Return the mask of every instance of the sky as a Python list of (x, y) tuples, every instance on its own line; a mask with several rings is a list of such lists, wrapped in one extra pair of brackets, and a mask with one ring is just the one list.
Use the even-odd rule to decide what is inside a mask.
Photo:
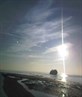
[(63, 12), (63, 27), (64, 39), (64, 43), (67, 45), (67, 49), (69, 53), (68, 57), (66, 57), (65, 62), (65, 66), (66, 72), (67, 74), (82, 75), (82, 27), (82, 10), (81, 12), (82, 6), (82, 0), (0, 0), (0, 70), (22, 71), (26, 71), (41, 72), (49, 73), (51, 69), (57, 69), (59, 73), (63, 73), (63, 67), (61, 58), (58, 53), (56, 48), (62, 44), (61, 29), (62, 24), (61, 19), (62, 21), (62, 15), (61, 15)]

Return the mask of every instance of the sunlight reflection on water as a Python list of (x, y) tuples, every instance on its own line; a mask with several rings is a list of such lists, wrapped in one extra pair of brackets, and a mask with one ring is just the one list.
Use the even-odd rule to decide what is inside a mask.
[(67, 75), (64, 73), (60, 76), (62, 77), (61, 81), (66, 82)]

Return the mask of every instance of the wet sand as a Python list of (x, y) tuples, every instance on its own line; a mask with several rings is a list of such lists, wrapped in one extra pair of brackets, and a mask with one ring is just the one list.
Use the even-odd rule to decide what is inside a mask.
[[(3, 74), (4, 78), (4, 83), (3, 87), (4, 91), (8, 96), (9, 97), (34, 97), (33, 93), (32, 93), (25, 89), (25, 87), (28, 87), (30, 91), (32, 90), (39, 91), (45, 93), (50, 94), (54, 96), (56, 95), (58, 97), (82, 97), (82, 91), (81, 93), (82, 89), (82, 85), (78, 83), (72, 82), (65, 82), (67, 83), (60, 81), (57, 80), (53, 79), (55, 80), (48, 78), (46, 78), (38, 76), (33, 76), (14, 74)], [(20, 82), (24, 84), (17, 83)]]
[(3, 88), (8, 97), (34, 97), (31, 93), (25, 90), (17, 81), (17, 79), (14, 79), (7, 77), (4, 79), (4, 83)]

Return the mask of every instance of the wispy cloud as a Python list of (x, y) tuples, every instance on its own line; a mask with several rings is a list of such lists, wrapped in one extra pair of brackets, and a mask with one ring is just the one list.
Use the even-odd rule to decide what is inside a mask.
[[(58, 47), (62, 44), (58, 45), (54, 47), (52, 47), (48, 49), (44, 52), (44, 54), (55, 53), (57, 53)], [(68, 47), (66, 48), (69, 48), (73, 45), (70, 43), (66, 43), (64, 44)]]
[[(13, 48), (12, 46), (13, 49), (18, 51), (33, 48), (31, 47), (38, 46), (40, 44), (42, 44), (54, 39), (58, 39), (61, 38), (61, 31), (60, 24), (61, 24), (60, 20), (54, 20), (52, 21), (48, 21), (41, 23), (38, 24), (38, 23), (33, 24), (35, 25), (31, 24), (21, 25), (22, 28), (19, 27), (20, 31), (21, 32), (17, 31), (16, 33), (21, 33), (24, 35), (22, 36), (21, 37), (21, 41), (20, 39), (19, 44), (15, 44)], [(69, 33), (66, 33), (65, 31), (64, 36), (65, 37), (69, 36)], [(14, 48), (15, 47), (17, 48)]]
[[(50, 8), (51, 3), (50, 5), (43, 6), (45, 5), (41, 5), (41, 3), (44, 4), (41, 1), (40, 4), (38, 2), (37, 6), (35, 6), (31, 9), (29, 11), (25, 17), (24, 16), (24, 21), (25, 21), (27, 22), (22, 22), (13, 33), (7, 34), (12, 36), (17, 40), (9, 47), (8, 51), (11, 52), (9, 51), (14, 52), (20, 52), (25, 51), (26, 54), (26, 50), (28, 52), (32, 50), (30, 49), (34, 50), (31, 48), (35, 47), (37, 47), (41, 44), (44, 44), (45, 42), (45, 44), (50, 41), (53, 40), (55, 40), (56, 38), (56, 40), (61, 38), (61, 18), (58, 18), (54, 15), (57, 14), (59, 9), (56, 8), (52, 9), (54, 8)], [(70, 29), (70, 28), (67, 24), (69, 24), (69, 22), (72, 18), (72, 16), (71, 16), (64, 18), (64, 24), (66, 24), (65, 28), (64, 31), (64, 38), (68, 37), (71, 34), (67, 32), (71, 32), (69, 31), (73, 29)], [(59, 15), (58, 17), (60, 17)], [(53, 16), (55, 17), (52, 17)], [(44, 47), (43, 48), (44, 50)]]

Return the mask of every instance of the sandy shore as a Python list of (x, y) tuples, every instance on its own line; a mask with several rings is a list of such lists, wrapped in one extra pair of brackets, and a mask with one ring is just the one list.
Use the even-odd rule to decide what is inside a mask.
[[(82, 87), (82, 85), (78, 84), (80, 83), (70, 82), (66, 82), (66, 83), (61, 81), (55, 80), (49, 78), (45, 78), (40, 76), (33, 76), (27, 75), (29, 76), (24, 75), (10, 74), (3, 74), (4, 78), (4, 83), (3, 88), (5, 92), (8, 96), (9, 97), (35, 97), (32, 92), (29, 92), (32, 91), (38, 91), (39, 94), (39, 92), (46, 93), (49, 95), (52, 95), (56, 97), (82, 97), (82, 91), (81, 93)], [(43, 96), (35, 96), (38, 97), (45, 97)], [(28, 89), (26, 89), (27, 87)], [(27, 90), (29, 89), (29, 91)]]

